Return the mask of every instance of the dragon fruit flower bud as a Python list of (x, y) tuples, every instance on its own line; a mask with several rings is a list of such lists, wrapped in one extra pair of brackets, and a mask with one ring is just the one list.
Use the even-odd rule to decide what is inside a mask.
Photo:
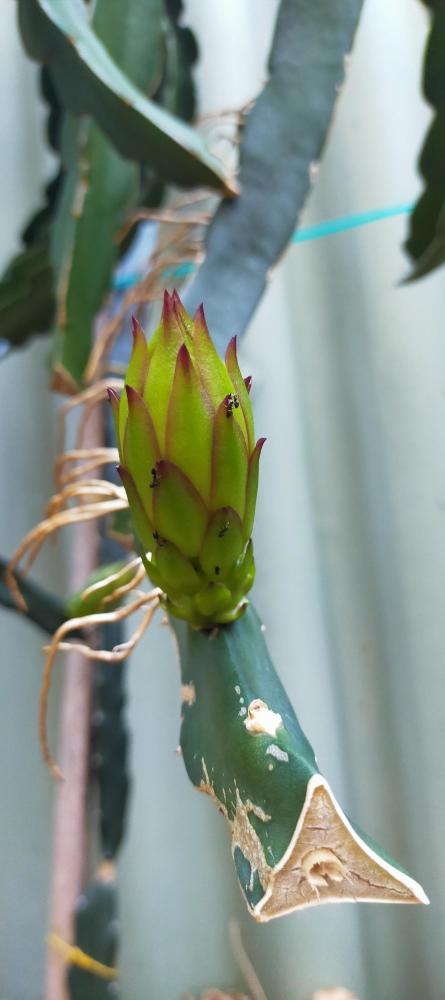
[(151, 581), (163, 591), (169, 612), (197, 627), (209, 627), (234, 621), (246, 607), (246, 595), (255, 579), (251, 536), (257, 495), (259, 458), (265, 438), (255, 442), (252, 411), (249, 397), (251, 378), (244, 380), (238, 366), (235, 337), (228, 345), (224, 364), (209, 335), (202, 306), (192, 320), (176, 294), (165, 293), (161, 324), (148, 344), (139, 323), (133, 319), (133, 349), (121, 398), (110, 390), (120, 461), (119, 472), (126, 491), (135, 528)]

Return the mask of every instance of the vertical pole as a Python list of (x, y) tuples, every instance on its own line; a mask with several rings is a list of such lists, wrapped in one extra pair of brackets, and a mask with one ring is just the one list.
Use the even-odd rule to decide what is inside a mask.
[[(65, 780), (58, 783), (55, 794), (55, 801), (49, 921), (49, 928), (70, 944), (73, 939), (73, 916), (75, 903), (84, 883), (87, 854), (86, 812), (92, 683), (94, 675), (91, 663), (79, 653), (72, 653), (67, 658), (64, 668), (64, 680), (60, 721), (60, 734), (57, 760), (61, 767)], [(76, 525), (70, 589), (78, 590), (90, 572), (96, 567), (99, 547), (99, 534), (97, 522)], [(48, 955), (44, 1000), (68, 1000), (65, 963), (55, 952), (49, 950)], [(92, 416), (85, 435), (85, 447), (99, 447), (103, 437), (100, 412), (98, 408)]]

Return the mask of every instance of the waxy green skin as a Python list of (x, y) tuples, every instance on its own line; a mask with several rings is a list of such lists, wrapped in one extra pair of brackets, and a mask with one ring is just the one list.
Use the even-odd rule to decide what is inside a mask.
[[(295, 837), (296, 830), (307, 803), (310, 784), (326, 784), (320, 773), (314, 752), (300, 725), (268, 653), (261, 621), (250, 603), (243, 617), (231, 625), (220, 628), (214, 633), (194, 630), (177, 621), (171, 622), (179, 646), (182, 686), (182, 713), (180, 742), (184, 763), (190, 780), (198, 789), (211, 795), (229, 823), (232, 833), (232, 852), (239, 882), (250, 912), (259, 920), (269, 919), (263, 908), (270, 892), (267, 888), (270, 874), (279, 868)], [(378, 864), (391, 865), (393, 878), (400, 880), (404, 898), (391, 898), (382, 891), (381, 902), (428, 902), (423, 891), (387, 853), (342, 814), (355, 837), (360, 838), (363, 854), (371, 853)], [(246, 830), (249, 822), (259, 840), (264, 860), (254, 866), (237, 843), (236, 826), (240, 813)], [(274, 734), (250, 730), (246, 722), (258, 698), (281, 720)], [(326, 901), (313, 896), (309, 903)]]
[[(251, 801), (271, 818), (265, 823), (251, 812), (250, 820), (263, 846), (266, 858), (272, 868), (279, 861), (289, 844), (305, 799), (308, 780), (319, 771), (314, 752), (299, 724), (292, 706), (270, 658), (258, 616), (250, 603), (242, 619), (230, 626), (223, 628), (213, 637), (172, 622), (179, 646), (183, 689), (190, 685), (193, 691), (193, 700), (183, 702), (180, 741), (185, 766), (191, 782), (199, 788), (205, 784), (207, 774), (217, 799), (226, 807), (229, 821), (234, 819), (237, 806), (237, 790), (242, 802)], [(249, 704), (261, 698), (273, 711), (280, 714), (283, 722), (275, 736), (249, 733), (245, 725)], [(234, 859), (241, 887), (249, 906), (254, 906), (265, 893), (257, 874), (252, 885), (250, 866), (239, 850), (235, 850)], [(289, 757), (287, 762), (278, 760), (266, 752), (273, 744)]]
[(165, 293), (161, 324), (148, 345), (137, 321), (133, 323), (134, 345), (121, 398), (110, 392), (120, 459), (119, 470), (127, 495), (146, 570), (152, 582), (163, 591), (165, 605), (172, 614), (199, 628), (235, 621), (246, 607), (246, 596), (254, 580), (254, 564), (251, 538), (257, 493), (259, 460), (264, 438), (255, 443), (249, 394), (251, 379), (243, 380), (237, 361), (235, 337), (229, 344), (224, 364), (212, 343), (201, 307), (192, 321), (175, 293)]

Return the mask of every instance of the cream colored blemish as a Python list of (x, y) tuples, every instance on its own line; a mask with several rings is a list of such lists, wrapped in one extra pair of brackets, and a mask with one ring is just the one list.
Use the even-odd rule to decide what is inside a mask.
[(241, 689), (239, 685), (236, 685), (234, 689), (236, 694), (239, 695), (240, 695), (241, 691)]
[(290, 912), (320, 903), (353, 901), (407, 903), (428, 902), (422, 888), (411, 878), (380, 857), (357, 834), (340, 808), (324, 778), (318, 774), (309, 779), (305, 802), (287, 851), (270, 873), (265, 895), (251, 912), (261, 923)]
[(207, 766), (203, 757), (202, 759), (203, 778), (200, 783), (199, 789), (210, 796), (227, 820), (231, 831), (232, 855), (237, 846), (251, 865), (251, 888), (253, 888), (253, 880), (257, 871), (262, 883), (266, 887), (271, 869), (265, 859), (263, 847), (256, 831), (249, 820), (249, 814), (253, 814), (265, 824), (272, 818), (260, 808), (249, 800), (243, 801), (235, 784), (236, 802), (235, 815), (231, 820), (227, 812), (226, 803), (226, 794), (223, 787), (222, 792), (224, 803), (220, 800), (209, 777)]
[(284, 762), (288, 762), (289, 756), (287, 752), (281, 749), (278, 745), (274, 744), (270, 744), (266, 750), (266, 755), (270, 755), (274, 757), (279, 761)]
[(229, 819), (226, 806), (220, 801), (209, 778), (206, 763), (202, 760), (203, 776), (199, 788), (211, 796), (228, 821), (232, 836), (232, 854), (238, 846), (251, 867), (251, 889), (256, 872), (265, 891), (259, 902), (249, 910), (258, 922), (264, 922), (299, 909), (323, 903), (352, 901), (398, 903), (429, 903), (421, 885), (379, 856), (356, 832), (336, 801), (325, 779), (319, 774), (313, 775), (308, 782), (305, 801), (287, 850), (274, 867), (268, 865), (261, 841), (249, 818), (251, 813), (266, 824), (273, 818), (249, 800), (243, 801), (236, 786), (236, 808), (233, 820)]
[(109, 882), (114, 882), (116, 878), (116, 867), (114, 863), (111, 859), (103, 859), (100, 863), (96, 872), (96, 876), (97, 880), (108, 883)]
[(181, 686), (181, 703), (185, 703), (190, 706), (194, 704), (196, 700), (196, 692), (194, 684), (192, 682), (183, 684)]
[(245, 716), (247, 712), (247, 710), (245, 706), (242, 706), (238, 714), (241, 717)]
[(341, 987), (331, 987), (324, 989), (318, 990), (312, 995), (312, 1000), (358, 1000), (355, 994), (351, 993), (348, 989)]
[(86, 177), (81, 177), (76, 187), (71, 210), (73, 217), (77, 219), (81, 217), (83, 210), (86, 196), (89, 189), (89, 182)]
[(263, 847), (256, 831), (249, 820), (249, 814), (253, 814), (265, 824), (272, 818), (259, 807), (253, 804), (250, 800), (242, 801), (238, 788), (236, 788), (236, 806), (235, 815), (232, 822), (232, 855), (237, 846), (251, 866), (250, 890), (253, 890), (254, 878), (257, 871), (263, 887), (267, 885), (271, 870), (265, 859)]
[[(205, 760), (202, 757), (201, 761), (204, 778), (200, 781), (199, 790), (210, 796), (217, 806), (218, 810), (222, 812), (226, 819), (228, 818), (226, 805), (219, 800), (209, 776)], [(224, 788), (223, 793), (224, 799), (226, 798)]]
[(247, 717), (244, 724), (248, 732), (254, 734), (266, 734), (275, 737), (278, 729), (282, 724), (282, 718), (280, 714), (272, 711), (265, 702), (260, 699), (255, 699), (249, 704), (247, 712)]
[(310, 884), (315, 887), (328, 886), (330, 882), (342, 882), (345, 878), (347, 873), (345, 867), (333, 850), (329, 848), (318, 848), (310, 850), (302, 859), (301, 867), (305, 877)]
[(320, 161), (312, 161), (309, 166), (309, 179), (311, 184), (313, 184), (317, 178), (319, 172), (320, 166)]

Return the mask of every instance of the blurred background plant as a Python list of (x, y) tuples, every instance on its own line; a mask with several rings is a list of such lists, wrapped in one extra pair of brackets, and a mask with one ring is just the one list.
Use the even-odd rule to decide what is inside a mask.
[[(265, 929), (246, 926), (246, 941), (268, 995), (307, 997), (322, 984), (346, 982), (360, 997), (438, 997), (442, 980), (440, 943), (443, 807), (437, 794), (438, 686), (444, 638), (440, 601), (443, 579), (442, 477), (436, 457), (444, 442), (440, 275), (408, 290), (393, 287), (407, 266), (398, 255), (403, 219), (291, 250), (281, 263), (252, 323), (270, 271), (290, 241), (321, 152), (362, 3), (279, 3), (182, 5), (171, 0), (17, 0), (2, 7), (5, 86), (12, 92), (5, 108), (4, 273), (0, 288), (4, 478), (2, 552), (8, 555), (42, 514), (51, 492), (57, 406), (44, 394), (49, 348), (52, 387), (69, 396), (66, 444), (76, 447), (78, 392), (88, 390), (79, 428), (90, 448), (113, 444), (93, 405), (127, 362), (130, 310), (152, 323), (162, 288), (192, 280), (183, 293), (188, 306), (205, 299), (208, 321), (220, 348), (250, 327), (240, 355), (257, 380), (255, 406), (269, 437), (257, 531), (257, 561), (264, 566), (255, 591), (274, 655), (324, 765), (351, 811), (425, 880), (434, 905), (431, 913), (318, 910)], [(75, 931), (78, 946), (113, 967), (118, 939), (122, 996), (170, 996), (239, 979), (224, 927), (233, 913), (246, 925), (234, 879), (227, 879), (224, 834), (204, 803), (191, 799), (182, 768), (170, 752), (177, 743), (178, 701), (174, 656), (164, 629), (153, 631), (132, 666), (127, 720), (132, 736), (133, 804), (119, 868), (120, 924), (118, 928), (115, 867), (127, 818), (128, 778), (125, 664), (98, 667), (72, 660), (52, 712), (53, 739), (61, 696), (60, 758), (70, 786), (56, 791), (54, 848), (51, 852), (50, 804), (53, 794), (36, 753), (34, 720), (40, 637), (4, 611), (5, 713), (1, 729), (10, 761), (4, 793), (1, 989), (11, 1000), (44, 996), (55, 999), (117, 996), (117, 983), (72, 966), (66, 982), (63, 942), (71, 939), (74, 898), (78, 896)], [(410, 22), (404, 7), (367, 0), (348, 82), (306, 223), (411, 201), (415, 192), (414, 151), (428, 117), (418, 95), (420, 45), (432, 17), (424, 92), (437, 113), (420, 162), (427, 188), (413, 215), (408, 247), (418, 277), (442, 263), (441, 97), (442, 12), (438, 3), (428, 14), (413, 2)], [(110, 562), (122, 553), (88, 527), (76, 536), (74, 574), (69, 549), (43, 555), (35, 576), (54, 594), (75, 590), (98, 561)], [(65, 606), (28, 581), (27, 604), (34, 619), (50, 632), (64, 619)], [(57, 929), (44, 985), (44, 926)], [(29, 55), (44, 67), (31, 67), (21, 52), (15, 14)], [(37, 213), (32, 203), (46, 179), (45, 204)], [(12, 350), (49, 330), (21, 354)], [(118, 632), (105, 638), (109, 647), (123, 638)], [(46, 912), (50, 868), (52, 887), (49, 917)], [(44, 127), (52, 156), (42, 151)], [(186, 124), (200, 114), (199, 131)]]

